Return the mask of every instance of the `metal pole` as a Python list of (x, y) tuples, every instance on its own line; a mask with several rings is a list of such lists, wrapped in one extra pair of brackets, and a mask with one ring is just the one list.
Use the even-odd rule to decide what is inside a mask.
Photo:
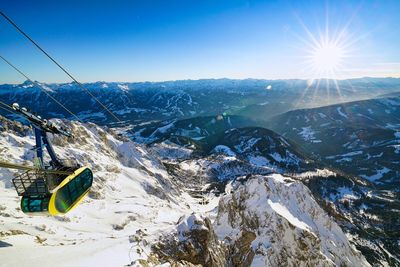
[(24, 170), (29, 171), (29, 170), (41, 172), (45, 173), (54, 174), (67, 175), (72, 174), (72, 172), (64, 171), (53, 170), (39, 169), (33, 166), (31, 166), (16, 164), (5, 162), (0, 160), (0, 168), (6, 168), (13, 169)]

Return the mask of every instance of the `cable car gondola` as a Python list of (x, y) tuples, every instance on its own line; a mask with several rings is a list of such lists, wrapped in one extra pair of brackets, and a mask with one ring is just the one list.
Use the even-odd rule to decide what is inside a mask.
[[(44, 119), (31, 113), (25, 108), (20, 108), (18, 104), (14, 103), (12, 108), (27, 119), (34, 128), (36, 144), (35, 146), (36, 154), (36, 168), (24, 166), (16, 166), (16, 168), (27, 169), (24, 173), (14, 176), (13, 183), (18, 195), (21, 196), (21, 209), (24, 213), (36, 215), (45, 214), (49, 214), (53, 216), (60, 214), (65, 214), (70, 211), (78, 205), (88, 193), (93, 181), (93, 173), (88, 167), (74, 166), (69, 166), (63, 163), (58, 159), (50, 142), (47, 137), (47, 133), (60, 134), (69, 137), (73, 136), (66, 130), (58, 127)], [(43, 147), (45, 147), (51, 159), (49, 165), (44, 165), (43, 152)]]

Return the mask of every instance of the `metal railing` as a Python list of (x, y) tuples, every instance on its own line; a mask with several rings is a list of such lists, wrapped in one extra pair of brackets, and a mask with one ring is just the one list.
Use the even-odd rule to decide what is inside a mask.
[(12, 180), (13, 183), (18, 195), (21, 196), (44, 196), (49, 194), (49, 189), (47, 183), (48, 176), (45, 172), (35, 171), (27, 171), (23, 173), (16, 176)]

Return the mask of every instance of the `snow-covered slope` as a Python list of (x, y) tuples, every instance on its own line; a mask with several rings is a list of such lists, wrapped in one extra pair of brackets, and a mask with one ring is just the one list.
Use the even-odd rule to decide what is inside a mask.
[[(74, 210), (62, 217), (33, 217), (23, 214), (19, 208), (19, 198), (11, 184), (12, 172), (5, 169), (0, 170), (0, 266), (54, 266), (54, 261), (59, 266), (122, 266), (142, 257), (146, 257), (146, 252), (139, 252), (143, 249), (149, 249), (148, 245), (162, 233), (173, 227), (181, 216), (196, 210), (196, 201), (192, 201), (188, 195), (174, 187), (168, 174), (159, 160), (148, 154), (144, 148), (131, 142), (119, 139), (92, 124), (83, 125), (76, 123), (67, 123), (75, 138), (67, 140), (63, 137), (52, 137), (56, 152), (64, 159), (75, 160), (79, 163), (91, 166), (94, 173), (94, 184), (89, 196)], [(0, 131), (0, 143), (1, 159), (17, 163), (25, 163), (33, 157), (34, 140), (29, 129), (2, 121), (2, 129), (7, 131)], [(25, 137), (26, 132), (31, 135)], [(138, 246), (138, 240), (142, 240)]]
[(303, 109), (287, 112), (272, 119), (268, 126), (278, 133), (292, 140), (330, 165), (379, 185), (398, 185), (398, 164), (400, 157), (397, 148), (400, 143), (400, 97), (378, 98), (310, 109)]
[[(368, 265), (363, 258), (351, 248), (346, 237), (331, 217), (327, 216), (313, 199), (310, 191), (303, 184), (277, 174), (267, 174), (251, 178), (247, 182), (245, 177), (229, 185), (219, 204), (217, 196), (207, 192), (208, 198), (204, 202), (207, 170), (202, 168), (218, 158), (230, 157), (226, 153), (237, 153), (220, 146), (209, 157), (201, 158), (191, 150), (168, 142), (155, 144), (149, 148), (120, 137), (111, 129), (101, 128), (95, 125), (56, 120), (55, 123), (62, 124), (71, 130), (75, 138), (71, 139), (55, 136), (51, 138), (57, 153), (61, 158), (90, 166), (95, 174), (93, 187), (88, 197), (74, 210), (62, 217), (34, 217), (23, 214), (19, 209), (19, 200), (11, 183), (12, 171), (0, 169), (0, 266), (53, 266), (55, 262), (60, 266), (115, 266), (172, 263), (181, 261), (176, 255), (162, 256), (155, 251), (155, 246), (164, 240), (161, 236), (172, 238), (171, 245), (175, 242), (191, 242), (191, 238), (182, 238), (183, 233), (201, 229), (210, 239), (210, 248), (196, 253), (198, 258), (207, 262), (207, 253), (216, 249), (221, 250), (212, 257), (216, 262), (260, 266), (268, 257), (268, 264), (275, 267), (285, 260), (284, 254), (291, 258), (291, 263), (306, 262), (303, 258), (309, 259), (311, 265), (317, 263), (323, 265), (346, 263), (350, 266)], [(0, 143), (1, 160), (27, 164), (32, 160), (34, 141), (31, 129), (1, 118)], [(242, 259), (243, 250), (254, 253), (254, 257)], [(185, 254), (186, 265), (190, 266), (192, 257)], [(228, 165), (224, 172), (235, 172)], [(202, 193), (202, 201), (193, 192)], [(251, 239), (248, 247), (243, 248), (240, 244), (246, 244)], [(197, 223), (199, 217), (205, 223)], [(217, 255), (225, 255), (223, 261)], [(197, 236), (201, 245), (202, 236)], [(193, 217), (193, 212), (201, 215)], [(195, 234), (186, 236), (196, 238)]]
[[(348, 230), (357, 236), (354, 241), (371, 263), (394, 266), (400, 266), (400, 218), (399, 214), (400, 206), (400, 175), (399, 171), (400, 155), (400, 95), (393, 94), (378, 98), (310, 109), (302, 109), (289, 112), (278, 116), (271, 120), (269, 127), (285, 137), (295, 142), (320, 162), (347, 174), (347, 177), (353, 176), (363, 184), (342, 183), (337, 179), (333, 179), (323, 185), (323, 181), (313, 188), (313, 193), (320, 191), (326, 200), (335, 203), (336, 207), (351, 223), (358, 226)], [(347, 195), (344, 205), (337, 204)], [(336, 190), (338, 194), (332, 194), (332, 189)], [(342, 225), (347, 228), (348, 222)]]
[(206, 217), (194, 213), (180, 220), (175, 232), (169, 233), (160, 239), (152, 248), (158, 263), (169, 263), (175, 266), (192, 266), (198, 264), (202, 266), (313, 266), (370, 266), (361, 253), (352, 246), (339, 226), (318, 205), (311, 195), (311, 193), (302, 183), (278, 174), (238, 179), (227, 187), (227, 192), (220, 200), (216, 219), (213, 223)]
[[(310, 191), (302, 183), (278, 174), (274, 174), (266, 176), (256, 176), (244, 181), (237, 181), (228, 189), (229, 193), (220, 200), (218, 215), (215, 224), (216, 232), (220, 239), (225, 240), (231, 247), (231, 260), (234, 267), (237, 259), (244, 258), (254, 266), (365, 266), (369, 265), (360, 253), (353, 248), (340, 228), (319, 206), (312, 196)], [(243, 248), (244, 244), (248, 244), (248, 248)]]

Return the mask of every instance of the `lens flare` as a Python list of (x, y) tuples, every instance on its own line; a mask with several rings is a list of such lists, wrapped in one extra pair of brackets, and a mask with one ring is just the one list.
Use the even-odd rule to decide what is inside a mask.
[(312, 63), (314, 68), (319, 72), (333, 72), (337, 70), (343, 62), (344, 52), (342, 48), (332, 43), (327, 43), (329, 44), (324, 44), (316, 48), (312, 53)]
[(297, 16), (299, 22), (304, 31), (303, 34), (294, 33), (298, 40), (298, 44), (299, 56), (303, 59), (299, 66), (304, 73), (304, 77), (308, 79), (304, 90), (295, 105), (300, 107), (305, 103), (307, 103), (310, 99), (316, 103), (325, 104), (341, 101), (342, 97), (342, 93), (339, 80), (348, 76), (348, 72), (353, 62), (349, 58), (354, 58), (357, 50), (355, 46), (364, 35), (360, 33), (359, 37), (350, 31), (352, 17), (344, 25), (335, 25), (329, 22), (328, 9), (327, 10), (327, 18), (325, 25), (315, 26), (311, 28), (307, 26), (301, 18)]

